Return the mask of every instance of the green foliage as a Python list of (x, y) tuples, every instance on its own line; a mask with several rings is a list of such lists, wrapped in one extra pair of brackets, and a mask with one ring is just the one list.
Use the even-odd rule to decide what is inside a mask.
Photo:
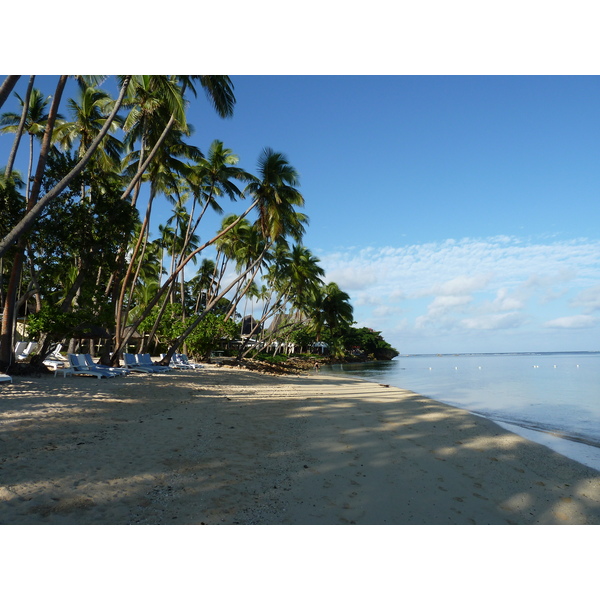
[(258, 360), (270, 363), (271, 364), (280, 364), (286, 362), (288, 359), (287, 355), (278, 354), (274, 355), (262, 352), (258, 354), (254, 357)]
[(382, 338), (381, 333), (365, 327), (361, 328), (357, 328), (351, 327), (345, 338), (345, 345), (348, 350), (358, 350), (367, 355), (372, 357), (377, 360), (389, 360), (398, 355), (398, 351)]
[[(240, 326), (231, 320), (225, 321), (224, 315), (208, 314), (206, 316), (186, 339), (186, 343), (189, 351), (193, 356), (199, 356), (204, 357), (209, 356), (212, 351), (218, 347), (222, 339), (228, 340), (232, 340), (237, 337)], [(174, 329), (180, 334), (185, 330), (185, 325), (180, 321)]]
[(302, 325), (298, 325), (290, 332), (289, 336), (289, 340), (296, 345), (302, 348), (306, 348), (312, 344), (315, 340), (315, 335), (308, 326)]
[(0, 175), (0, 214), (2, 217), (0, 220), (0, 238), (4, 237), (19, 221), (24, 214), (25, 208), (25, 201), (24, 196), (18, 190), (23, 187), (23, 183), (17, 173), (13, 173), (13, 177), (5, 178), (2, 171)]
[(89, 331), (91, 327), (102, 325), (102, 319), (97, 316), (88, 308), (77, 309), (68, 313), (61, 311), (60, 308), (54, 305), (46, 305), (37, 313), (31, 314), (28, 318), (28, 332), (31, 337), (36, 337), (42, 334), (47, 334), (56, 339), (72, 337), (77, 337), (83, 333)]

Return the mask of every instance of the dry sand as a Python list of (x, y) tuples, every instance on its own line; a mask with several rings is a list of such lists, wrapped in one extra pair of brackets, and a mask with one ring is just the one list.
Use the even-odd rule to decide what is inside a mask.
[(110, 380), (82, 377), (15, 378), (0, 388), (0, 524), (545, 524), (600, 524), (600, 473), (508, 432), (492, 422), (410, 392), (356, 379), (316, 374), (277, 377), (212, 365), (196, 372), (182, 371), (158, 375), (131, 375)]

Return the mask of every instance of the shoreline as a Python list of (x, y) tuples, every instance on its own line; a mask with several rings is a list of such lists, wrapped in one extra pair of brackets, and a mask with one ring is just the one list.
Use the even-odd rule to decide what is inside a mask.
[[(542, 426), (530, 425), (495, 418), (476, 411), (467, 411), (470, 413), (495, 423), (504, 429), (531, 441), (542, 445), (564, 456), (596, 471), (600, 472), (600, 442), (593, 439), (587, 439), (564, 431), (547, 429)], [(545, 353), (501, 353), (499, 354), (528, 356), (532, 354), (546, 354), (550, 355), (561, 354), (600, 354), (596, 351), (584, 352), (579, 351), (566, 353), (549, 352)], [(340, 377), (354, 377), (361, 380), (377, 382), (381, 385), (387, 385), (374, 378), (363, 377), (349, 373), (341, 372)], [(442, 399), (425, 396), (435, 401), (456, 408), (467, 409)], [(337, 376), (338, 372), (334, 369), (326, 371)], [(474, 356), (474, 354), (452, 355), (443, 356)], [(421, 393), (414, 390), (408, 390), (414, 393)], [(442, 356), (440, 355), (422, 355), (426, 356)], [(498, 354), (487, 353), (491, 356)]]
[(195, 372), (178, 372), (156, 375), (131, 375), (106, 381), (88, 377), (14, 379), (13, 384), (0, 389), (1, 430), (0, 435), (0, 524), (447, 524), (600, 524), (600, 476), (598, 472), (511, 432), (491, 420), (402, 389), (347, 376), (314, 374), (275, 376), (227, 367), (208, 366)]

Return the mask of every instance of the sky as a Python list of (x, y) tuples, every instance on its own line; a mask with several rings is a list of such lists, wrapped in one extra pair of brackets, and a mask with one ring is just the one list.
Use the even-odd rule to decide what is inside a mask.
[(299, 172), (310, 223), (304, 242), (320, 259), (328, 281), (333, 281), (350, 294), (358, 326), (374, 327), (402, 353), (423, 353), (599, 350), (600, 298), (599, 118), (600, 84), (599, 77), (549, 76), (233, 76), (237, 101), (234, 118), (223, 122), (204, 109), (196, 124), (201, 146), (219, 138), (240, 156), (240, 165), (251, 171), (264, 145), (285, 153)]
[[(205, 151), (216, 138), (241, 157), (239, 165), (253, 173), (261, 150), (267, 146), (284, 153), (300, 175), (300, 187), (310, 224), (302, 243), (318, 256), (328, 281), (334, 281), (351, 296), (356, 323), (377, 330), (402, 354), (430, 353), (600, 350), (599, 118), (600, 80), (588, 62), (591, 29), (582, 13), (550, 10), (542, 16), (526, 10), (532, 3), (519, 4), (520, 22), (509, 21), (508, 13), (477, 14), (489, 25), (476, 32), (468, 20), (441, 36), (440, 19), (450, 18), (436, 2), (439, 19), (427, 20), (426, 12), (402, 13), (406, 19), (392, 47), (383, 36), (392, 26), (377, 19), (379, 30), (360, 37), (371, 42), (370, 50), (387, 50), (368, 64), (359, 58), (359, 48), (338, 30), (338, 45), (318, 35), (322, 25), (312, 24), (310, 43), (299, 46), (293, 32), (272, 31), (277, 40), (292, 36), (278, 58), (261, 56), (262, 44), (242, 29), (235, 29), (241, 40), (233, 49), (222, 43), (207, 62), (231, 74), (237, 101), (233, 119), (219, 119), (201, 93), (189, 108), (189, 120), (196, 130), (190, 141)], [(90, 72), (121, 72), (96, 56), (89, 58)], [(158, 203), (152, 225), (153, 234), (169, 215), (165, 203)], [(210, 217), (199, 236), (207, 240), (221, 219)], [(180, 72), (193, 72), (200, 59), (190, 58), (190, 45)], [(163, 55), (150, 62), (146, 72), (165, 72)], [(411, 21), (428, 27), (424, 36), (409, 32)], [(226, 213), (243, 211), (248, 201), (224, 206)], [(345, 22), (357, 25), (366, 15), (347, 14)], [(528, 20), (536, 23), (537, 45), (526, 27)], [(303, 11), (294, 15), (300, 25), (308, 20)], [(512, 30), (510, 49), (500, 45)], [(492, 29), (490, 18), (506, 26)], [(432, 37), (437, 36), (435, 49), (427, 49)]]

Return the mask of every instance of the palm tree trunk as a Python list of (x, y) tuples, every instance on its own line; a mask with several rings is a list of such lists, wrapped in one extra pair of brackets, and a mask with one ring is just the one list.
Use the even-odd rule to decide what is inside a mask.
[[(9, 292), (6, 297), (0, 335), (1, 344), (0, 357), (0, 362), (11, 363), (14, 357), (13, 348), (17, 290), (21, 277), (24, 258), (25, 240), (19, 235), (15, 240), (17, 247), (9, 282)], [(34, 206), (38, 197), (41, 184), (41, 179), (46, 163), (51, 144), (51, 137), (62, 93), (66, 84), (67, 76), (61, 76), (58, 83), (49, 113), (33, 185), (30, 193), (27, 197), (27, 211), (30, 212)]]
[[(118, 347), (121, 343), (122, 331), (127, 319), (123, 314), (125, 294), (132, 272), (136, 260), (139, 254), (140, 247), (146, 238), (146, 232), (148, 227), (154, 196), (154, 189), (152, 189), (149, 198), (145, 217), (131, 258), (125, 275), (120, 285), (120, 293), (116, 304), (115, 315), (116, 324), (115, 327), (115, 343)], [(142, 262), (141, 258), (144, 254), (141, 254), (136, 271), (136, 277), (132, 280), (134, 284)]]
[[(143, 312), (136, 320), (127, 334), (121, 340), (119, 344), (115, 343), (115, 349), (111, 357), (111, 364), (116, 364), (124, 348), (128, 342), (135, 328), (146, 318), (165, 292), (170, 286), (181, 270), (199, 253), (214, 243), (223, 236), (225, 235), (243, 219), (259, 202), (255, 201), (242, 215), (210, 240), (193, 251), (183, 260), (180, 263), (173, 274), (169, 276), (165, 282), (157, 292), (152, 300), (147, 305)], [(232, 285), (227, 289), (227, 293), (237, 282), (237, 278)], [(220, 294), (217, 300), (222, 297)]]
[(173, 355), (181, 345), (193, 331), (197, 326), (214, 307), (220, 299), (224, 297), (231, 289), (253, 269), (254, 269), (262, 258), (259, 258), (244, 272), (235, 279), (219, 294), (210, 302), (202, 313), (196, 317), (188, 327), (175, 341), (169, 349), (165, 357), (162, 362), (168, 365)]
[(15, 319), (15, 314), (18, 286), (20, 279), (24, 257), (24, 248), (21, 241), (17, 247), (14, 257), (3, 309), (2, 322), (0, 334), (0, 367), (5, 368), (14, 362), (14, 352), (13, 347)]
[(5, 177), (8, 178), (12, 172), (13, 166), (24, 129), (26, 119), (29, 106), (31, 93), (35, 79), (35, 76), (31, 76), (29, 82), (24, 101), (22, 114), (8, 160), (5, 171)]
[(0, 106), (1, 108), (8, 97), (15, 86), (21, 75), (8, 75), (0, 87)]

